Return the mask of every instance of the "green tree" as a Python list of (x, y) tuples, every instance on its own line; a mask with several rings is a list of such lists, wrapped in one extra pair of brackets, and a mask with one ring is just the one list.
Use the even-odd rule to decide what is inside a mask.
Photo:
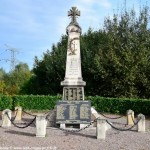
[[(150, 54), (150, 31), (148, 28), (149, 18), (148, 13), (149, 11), (147, 7), (143, 7), (138, 16), (133, 9), (128, 11), (121, 12), (120, 14), (114, 14), (112, 19), (108, 17), (104, 20), (104, 28), (97, 31), (93, 31), (90, 27), (86, 34), (82, 35), (80, 40), (81, 50), (82, 67), (83, 77), (87, 84), (85, 88), (86, 95), (98, 95), (110, 97), (133, 97), (150, 98), (150, 73), (149, 75), (150, 67), (150, 63), (149, 58)], [(35, 58), (35, 62), (33, 70), (34, 75), (27, 84), (26, 88), (31, 90), (27, 93), (38, 94), (55, 94), (59, 93), (62, 94), (62, 87), (60, 86), (60, 82), (63, 81), (65, 73), (66, 52), (67, 48), (67, 36), (62, 36), (61, 40), (55, 45), (53, 45), (51, 51), (47, 51), (43, 56), (42, 60), (38, 60), (38, 58)]]
[(0, 93), (5, 94), (5, 89), (6, 85), (4, 79), (4, 77), (6, 73), (3, 69), (2, 67), (0, 70)]
[(6, 90), (9, 95), (18, 94), (19, 94), (20, 91), (22, 86), (30, 79), (31, 75), (31, 73), (27, 64), (25, 63), (21, 63), (15, 66), (15, 70), (9, 73), (8, 73), (4, 76), (4, 80), (6, 85)]

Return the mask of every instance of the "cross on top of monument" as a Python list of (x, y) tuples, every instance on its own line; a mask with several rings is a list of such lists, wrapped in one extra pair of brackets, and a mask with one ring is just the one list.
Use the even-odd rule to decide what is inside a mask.
[(68, 16), (71, 16), (72, 19), (70, 24), (78, 24), (76, 20), (77, 16), (80, 16), (80, 12), (76, 7), (72, 7), (72, 10), (71, 8), (69, 12), (68, 10)]

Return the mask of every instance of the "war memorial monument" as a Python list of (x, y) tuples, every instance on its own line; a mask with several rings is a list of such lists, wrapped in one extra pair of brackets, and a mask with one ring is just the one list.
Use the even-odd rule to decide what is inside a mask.
[(80, 12), (76, 7), (72, 7), (68, 12), (68, 16), (71, 17), (71, 21), (69, 25), (67, 26), (66, 31), (66, 32), (68, 36), (68, 43), (66, 47), (67, 49), (66, 64), (66, 68), (64, 81), (60, 82), (63, 87), (63, 96), (62, 100), (58, 101), (57, 104), (56, 119), (56, 123), (61, 125), (61, 127), (67, 127), (65, 126), (69, 124), (75, 125), (79, 125), (80, 128), (89, 123), (90, 123), (91, 119), (91, 105), (90, 101), (85, 101), (84, 92), (84, 87), (86, 83), (82, 78), (81, 64), (80, 43), (81, 28), (77, 21), (77, 17), (80, 16)]

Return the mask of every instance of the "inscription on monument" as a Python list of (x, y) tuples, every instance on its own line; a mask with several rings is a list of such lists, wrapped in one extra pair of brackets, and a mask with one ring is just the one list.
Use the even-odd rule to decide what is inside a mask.
[(64, 98), (62, 99), (71, 101), (76, 100), (83, 100), (83, 91), (82, 87), (64, 87)]
[(56, 123), (74, 124), (78, 123), (82, 123), (87, 124), (85, 123), (90, 123), (91, 119), (91, 102), (89, 101), (58, 101), (57, 104), (57, 108)]
[(78, 66), (78, 62), (76, 58), (71, 58), (70, 60), (69, 58), (68, 65), (69, 63), (68, 68), (69, 66), (68, 71), (68, 75), (70, 76), (74, 76), (72, 77), (77, 76), (78, 76), (79, 67)]

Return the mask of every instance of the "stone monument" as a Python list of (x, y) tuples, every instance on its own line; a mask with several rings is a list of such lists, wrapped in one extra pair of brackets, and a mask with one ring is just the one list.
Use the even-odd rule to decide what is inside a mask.
[(71, 23), (67, 26), (66, 30), (68, 37), (67, 51), (66, 64), (66, 68), (64, 81), (60, 82), (63, 87), (63, 96), (62, 100), (57, 102), (56, 121), (57, 124), (60, 124), (61, 127), (65, 128), (65, 125), (70, 124), (76, 125), (74, 124), (80, 125), (80, 129), (84, 125), (90, 123), (91, 119), (91, 105), (90, 101), (85, 101), (84, 98), (84, 86), (87, 84), (83, 81), (82, 77), (81, 64), (80, 46), (80, 42), (81, 28), (77, 21), (77, 17), (80, 16), (80, 12), (76, 7), (72, 7), (68, 12), (68, 16), (72, 17), (71, 18)]
[(64, 81), (61, 82), (61, 85), (64, 86), (63, 89), (63, 100), (84, 100), (84, 86), (87, 84), (83, 81), (82, 77), (81, 66), (80, 45), (80, 42), (81, 28), (77, 22), (77, 16), (80, 16), (80, 11), (75, 7), (71, 7), (73, 8), (68, 11), (68, 16), (72, 17), (71, 18), (71, 21), (69, 25), (67, 26), (66, 30), (68, 37), (67, 53), (66, 66), (65, 78)]

